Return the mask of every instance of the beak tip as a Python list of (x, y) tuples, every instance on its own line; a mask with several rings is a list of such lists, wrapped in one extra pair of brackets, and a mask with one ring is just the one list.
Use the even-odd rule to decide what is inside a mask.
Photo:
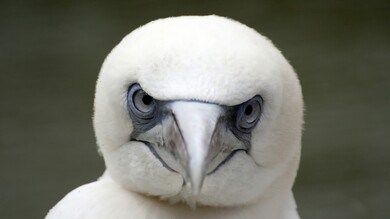
[(190, 188), (192, 192), (192, 194), (197, 195), (199, 194), (202, 186), (200, 183), (196, 183), (192, 182), (191, 184), (190, 182)]
[(200, 188), (196, 187), (195, 186), (192, 190), (193, 195), (195, 195), (195, 196), (199, 194), (200, 192)]
[(199, 194), (203, 185), (203, 183), (205, 175), (203, 169), (203, 168), (201, 169), (190, 171), (189, 178), (189, 186), (192, 191), (193, 194), (195, 195)]

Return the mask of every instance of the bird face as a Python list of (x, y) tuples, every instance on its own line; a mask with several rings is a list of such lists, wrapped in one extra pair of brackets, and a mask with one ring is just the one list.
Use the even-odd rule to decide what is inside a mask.
[(132, 84), (129, 89), (127, 99), (128, 111), (134, 127), (131, 136), (131, 141), (137, 141), (145, 144), (162, 164), (166, 168), (183, 176), (184, 183), (189, 186), (194, 194), (197, 194), (201, 188), (205, 176), (211, 174), (216, 171), (218, 167), (229, 160), (238, 151), (248, 152), (250, 148), (251, 131), (257, 124), (260, 118), (263, 102), (261, 96), (256, 96), (241, 104), (233, 106), (225, 106), (209, 103), (190, 100), (161, 101), (155, 99), (144, 91), (139, 84)]
[(235, 21), (215, 16), (198, 17), (194, 16), (163, 19), (148, 24), (132, 32), (113, 50), (104, 63), (96, 86), (94, 125), (98, 144), (105, 160), (108, 172), (114, 180), (129, 190), (159, 197), (172, 201), (185, 201), (191, 205), (196, 203), (211, 206), (230, 206), (244, 204), (274, 195), (278, 192), (290, 190), (296, 174), (299, 158), (302, 118), (302, 99), (299, 83), (293, 70), (277, 49), (266, 39), (253, 30)]

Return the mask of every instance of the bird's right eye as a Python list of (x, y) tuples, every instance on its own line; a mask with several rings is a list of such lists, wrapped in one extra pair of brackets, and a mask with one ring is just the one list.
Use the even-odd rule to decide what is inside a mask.
[(139, 119), (145, 120), (149, 120), (154, 118), (157, 107), (157, 104), (154, 98), (149, 95), (143, 90), (139, 84), (134, 84), (129, 88), (128, 93), (127, 99), (128, 103), (128, 107), (129, 111)]

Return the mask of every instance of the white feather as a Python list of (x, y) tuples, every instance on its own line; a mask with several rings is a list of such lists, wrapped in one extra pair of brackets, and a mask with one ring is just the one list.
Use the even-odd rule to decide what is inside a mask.
[[(98, 145), (104, 157), (108, 173), (102, 180), (82, 186), (71, 192), (50, 211), (47, 218), (195, 218), (246, 218), (291, 219), (299, 218), (291, 190), (297, 171), (300, 157), (301, 137), (303, 118), (303, 103), (300, 85), (295, 72), (283, 56), (268, 39), (247, 26), (226, 18), (215, 16), (185, 16), (157, 20), (137, 29), (123, 39), (109, 55), (103, 64), (96, 87), (94, 125)], [(261, 95), (264, 100), (263, 114), (259, 123), (252, 133), (250, 153), (239, 152), (214, 173), (206, 177), (200, 194), (195, 197), (198, 204), (202, 206), (194, 210), (183, 204), (177, 203), (173, 205), (159, 199), (186, 200), (190, 194), (183, 185), (181, 174), (168, 171), (141, 143), (129, 142), (129, 135), (133, 129), (127, 110), (126, 99), (128, 87), (134, 83), (140, 83), (148, 94), (159, 100), (197, 100), (230, 106), (242, 103), (256, 95)]]
[[(274, 197), (272, 201), (254, 203), (249, 205), (226, 208), (221, 208), (201, 207), (194, 210), (183, 204), (178, 204), (172, 205), (153, 197), (141, 195), (124, 189), (107, 177), (98, 181), (84, 185), (72, 191), (59, 202), (56, 207), (50, 211), (46, 219), (83, 219), (87, 218), (100, 219), (106, 219), (110, 218), (121, 219), (137, 219), (141, 218), (156, 219), (203, 219), (207, 218), (218, 219), (241, 219), (264, 218), (295, 219), (299, 218), (296, 212), (292, 196), (288, 194), (284, 197)], [(281, 211), (271, 211), (287, 204), (290, 208), (285, 208)], [(284, 203), (287, 199), (290, 203)]]

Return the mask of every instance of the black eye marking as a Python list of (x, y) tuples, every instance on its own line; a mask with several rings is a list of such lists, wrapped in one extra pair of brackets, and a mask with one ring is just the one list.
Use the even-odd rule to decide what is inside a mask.
[(236, 121), (235, 125), (238, 130), (244, 133), (250, 133), (260, 119), (263, 107), (263, 100), (260, 96), (256, 96), (251, 99), (239, 105), (236, 111)]

